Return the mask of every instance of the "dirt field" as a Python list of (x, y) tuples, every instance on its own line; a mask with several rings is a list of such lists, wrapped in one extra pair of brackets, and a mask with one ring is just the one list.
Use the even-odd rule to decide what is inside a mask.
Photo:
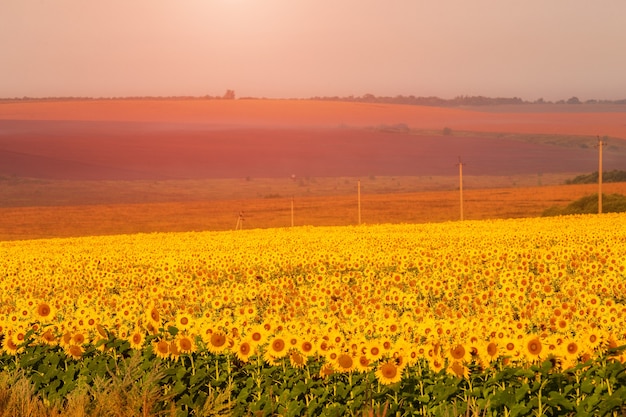
[[(361, 181), (363, 223), (448, 221), (459, 218), (458, 177), (459, 156), (463, 163), (466, 219), (536, 216), (553, 204), (563, 204), (597, 190), (592, 186), (553, 187), (578, 174), (592, 172), (598, 167), (597, 135), (609, 136), (604, 152), (604, 169), (626, 169), (626, 106), (582, 105), (532, 105), (466, 109), (356, 103), (282, 100), (97, 100), (89, 101), (46, 101), (0, 102), (0, 240), (96, 234), (196, 230), (227, 230), (235, 227), (240, 210), (246, 212), (244, 227), (289, 227), (294, 198), (294, 225), (357, 224), (356, 183)], [(622, 186), (605, 184), (604, 191), (626, 193)]]

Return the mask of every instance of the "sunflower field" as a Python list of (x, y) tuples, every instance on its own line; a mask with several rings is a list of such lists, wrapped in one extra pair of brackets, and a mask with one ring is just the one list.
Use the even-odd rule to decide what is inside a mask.
[(45, 405), (62, 407), (79, 393), (88, 397), (92, 408), (98, 405), (96, 391), (115, 379), (143, 400), (134, 405), (135, 415), (327, 415), (477, 415), (500, 416), (545, 415), (625, 415), (626, 404), (626, 214), (604, 214), (549, 218), (454, 222), (417, 225), (366, 225), (342, 227), (308, 227), (220, 232), (164, 233), (0, 242), (0, 362), (4, 375), (22, 375)]

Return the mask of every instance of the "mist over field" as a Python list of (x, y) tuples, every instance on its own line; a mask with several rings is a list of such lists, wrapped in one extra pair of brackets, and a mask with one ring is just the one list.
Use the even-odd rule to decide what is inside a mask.
[(509, 108), (509, 113), (446, 108), (384, 104), (315, 101), (261, 100), (161, 100), (109, 101), (86, 101), (2, 103), (0, 109), (0, 174), (6, 176), (63, 180), (172, 180), (218, 178), (255, 178), (455, 175), (459, 157), (466, 165), (466, 174), (499, 176), (590, 172), (598, 165), (594, 148), (597, 131), (612, 137), (604, 155), (605, 169), (620, 169), (624, 156), (626, 131), (619, 112), (547, 112), (539, 105), (535, 113)]

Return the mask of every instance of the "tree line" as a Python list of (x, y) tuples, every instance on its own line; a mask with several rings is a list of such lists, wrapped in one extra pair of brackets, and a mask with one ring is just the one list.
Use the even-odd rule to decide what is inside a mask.
[[(534, 104), (567, 104), (571, 105), (586, 104), (612, 104), (622, 105), (626, 104), (626, 99), (616, 100), (598, 100), (594, 99), (583, 101), (574, 96), (566, 100), (547, 101), (542, 98), (532, 101), (527, 101), (517, 97), (494, 97), (461, 95), (451, 99), (445, 99), (435, 96), (426, 96), (428, 97), (410, 95), (384, 96), (376, 96), (372, 94), (365, 94), (361, 96), (316, 96), (300, 100), (335, 101), (415, 105), (441, 107), (476, 106)], [(117, 97), (87, 97), (75, 96), (45, 97), (39, 98), (26, 96), (19, 98), (0, 98), (0, 102), (13, 101), (47, 101), (122, 100), (236, 100), (235, 90), (228, 89), (223, 95), (215, 96), (211, 95), (197, 96), (139, 96)], [(239, 99), (264, 99), (264, 97), (242, 97)]]
[(517, 97), (502, 97), (468, 96), (464, 95), (449, 99), (444, 99), (436, 96), (420, 97), (411, 95), (407, 96), (402, 95), (392, 96), (376, 96), (372, 94), (366, 94), (362, 96), (349, 96), (345, 97), (333, 96), (312, 97), (311, 100), (343, 101), (354, 102), (377, 103), (400, 104), (431, 106), (447, 107), (464, 106), (505, 105), (518, 104), (570, 104), (574, 105), (579, 104), (626, 104), (626, 99), (616, 100), (596, 100), (594, 99), (583, 101), (574, 96), (566, 100), (551, 101), (547, 101), (542, 98), (532, 101), (527, 101)]

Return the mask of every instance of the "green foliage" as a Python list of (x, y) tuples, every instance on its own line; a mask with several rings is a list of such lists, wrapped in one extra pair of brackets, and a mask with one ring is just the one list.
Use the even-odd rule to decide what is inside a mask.
[(617, 359), (623, 347), (611, 350), (605, 355), (564, 371), (550, 360), (528, 366), (506, 366), (502, 361), (485, 369), (471, 364), (468, 378), (460, 378), (444, 370), (434, 373), (424, 361), (406, 368), (401, 381), (390, 385), (380, 385), (373, 372), (335, 373), (325, 377), (320, 376), (321, 360), (310, 359), (303, 368), (293, 368), (286, 358), (271, 366), (256, 356), (245, 364), (229, 354), (215, 355), (205, 352), (179, 356), (176, 360), (157, 359), (151, 349), (131, 351), (126, 343), (121, 343), (106, 351), (88, 349), (80, 360), (69, 359), (59, 347), (28, 347), (19, 357), (0, 355), (0, 416), (42, 415), (71, 415), (98, 416), (108, 415), (123, 416), (129, 415), (214, 416), (240, 415), (269, 416), (315, 416), (412, 415), (447, 416), (456, 415), (513, 416), (566, 415), (589, 416), (622, 415), (626, 412), (626, 365)]
[[(604, 171), (602, 175), (602, 181), (607, 183), (614, 182), (626, 182), (626, 171), (620, 170), (613, 170), (611, 171)], [(598, 171), (588, 174), (579, 175), (572, 179), (566, 181), (566, 184), (591, 184), (598, 183)]]
[[(554, 206), (547, 209), (541, 214), (545, 217), (552, 216), (582, 214), (591, 214), (598, 213), (598, 194), (593, 194), (581, 198), (571, 203), (564, 207)], [(619, 194), (602, 194), (602, 203), (603, 213), (611, 213), (626, 212), (626, 196)]]

